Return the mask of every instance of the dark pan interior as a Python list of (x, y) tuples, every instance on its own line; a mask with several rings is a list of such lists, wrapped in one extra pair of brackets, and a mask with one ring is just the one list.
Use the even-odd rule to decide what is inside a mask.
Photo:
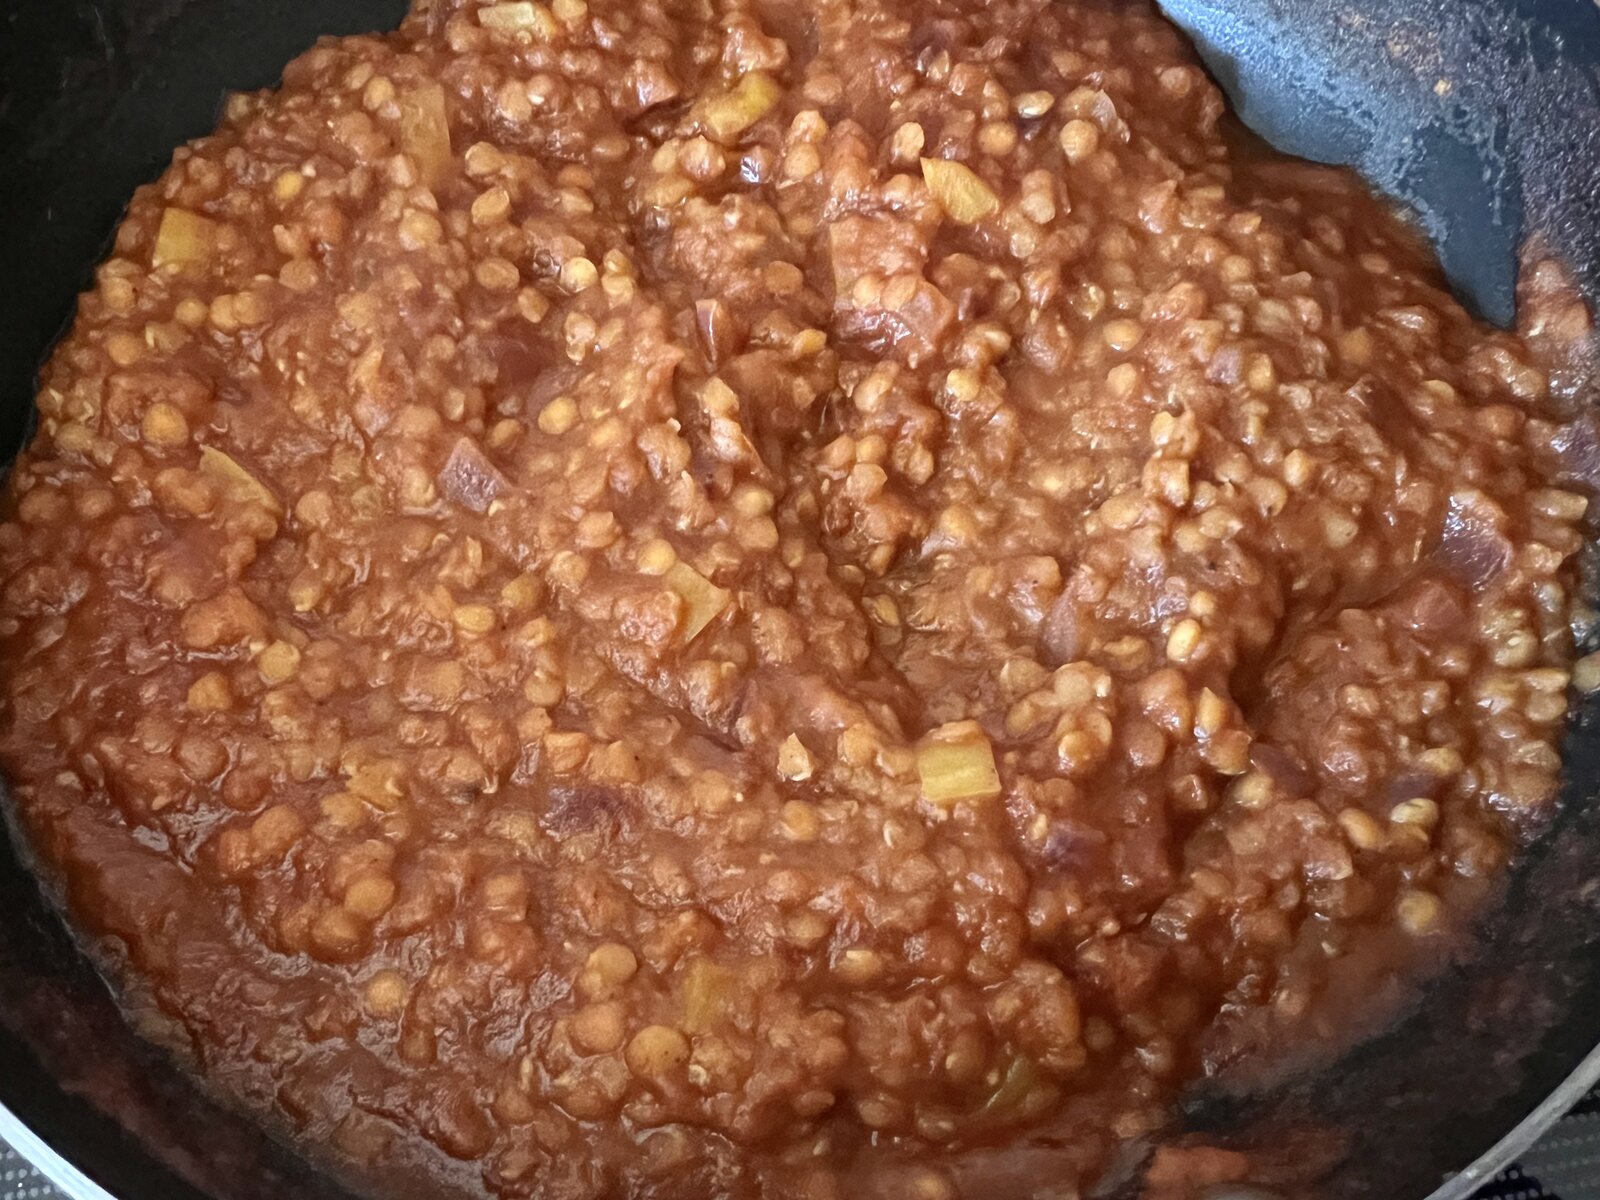
[[(1248, 123), (1279, 146), (1315, 159), (1350, 163), (1417, 210), (1463, 300), (1492, 321), (1510, 319), (1518, 247), (1527, 232), (1541, 232), (1594, 301), (1600, 290), (1600, 13), (1588, 0), (1167, 0), (1166, 10), (1191, 33)], [(1199, 1090), (1187, 1111), (1192, 1125), (1274, 1150), (1335, 1133), (1328, 1196), (1420, 1197), (1483, 1151), (1539, 1104), (1600, 1041), (1600, 872), (1600, 706), (1586, 702), (1567, 739), (1567, 805), (1554, 830), (1522, 863), (1476, 957), (1453, 964), (1407, 1018), (1330, 1070), (1255, 1095)], [(390, 28), (405, 0), (13, 0), (0, 19), (0, 262), (0, 457), (10, 457), (29, 421), (35, 367), (69, 315), (131, 189), (160, 172), (175, 144), (210, 129), (224, 87), (261, 87), (318, 35)], [(343, 1194), (241, 1120), (216, 1109), (163, 1055), (132, 1036), (0, 833), (0, 1101), (93, 1180), (124, 1200), (306, 1200)]]

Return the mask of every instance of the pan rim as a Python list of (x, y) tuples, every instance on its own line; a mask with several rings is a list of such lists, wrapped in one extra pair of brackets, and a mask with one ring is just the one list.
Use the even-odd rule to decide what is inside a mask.
[(1465, 1200), (1509, 1166), (1563, 1118), (1600, 1080), (1600, 1044), (1588, 1052), (1565, 1078), (1542, 1101), (1496, 1142), (1460, 1171), (1443, 1182), (1427, 1196), (1425, 1200)]
[(0, 1103), (0, 1139), (18, 1154), (23, 1160), (70, 1200), (118, 1200), (112, 1194), (90, 1179), (77, 1167), (53, 1148), (2, 1103)]

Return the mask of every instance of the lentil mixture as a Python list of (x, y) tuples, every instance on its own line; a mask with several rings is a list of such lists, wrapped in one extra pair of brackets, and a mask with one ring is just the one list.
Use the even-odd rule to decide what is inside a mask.
[[(1100, 0), (418, 0), (397, 34), (324, 41), (288, 67), (280, 90), (231, 98), (221, 125), (139, 193), (40, 384), (38, 434), (14, 470), (0, 544), (4, 767), (39, 862), (145, 1022), (162, 1020), (218, 1091), (358, 1165), (406, 1163), (459, 1188), (509, 1199), (1066, 1200), (1092, 1185), (1123, 1146), (1162, 1130), (1186, 1081), (1352, 1035), (1373, 995), (1451, 945), (1552, 803), (1571, 662), (1572, 568), (1587, 496), (1564, 478), (1559, 450), (1578, 438), (1529, 341), (1476, 324), (1449, 297), (1411, 232), (1347, 173), (1283, 159), (1248, 140), (1180, 37), (1149, 8)], [(1569, 301), (1542, 309), (1543, 333), (1581, 341), (1588, 313)], [(1232, 1155), (1200, 1156), (1204, 1180), (1238, 1174)]]

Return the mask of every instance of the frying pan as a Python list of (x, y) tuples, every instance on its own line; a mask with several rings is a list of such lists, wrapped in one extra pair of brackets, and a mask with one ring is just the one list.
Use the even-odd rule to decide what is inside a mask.
[[(1488, 320), (1511, 319), (1519, 246), (1538, 233), (1594, 303), (1600, 297), (1600, 14), (1592, 0), (1167, 0), (1167, 13), (1188, 31), (1246, 122), (1275, 145), (1310, 158), (1350, 164), (1414, 210), (1463, 302)], [(1354, 1049), (1269, 1086), (1243, 1089), (1218, 1080), (1192, 1089), (1181, 1114), (1185, 1129), (1259, 1152), (1270, 1185), (1274, 1163), (1316, 1164), (1319, 1196), (1463, 1200), (1600, 1078), (1600, 704), (1580, 702), (1565, 742), (1565, 803), (1549, 831), (1515, 864), (1505, 895), (1473, 944), (1432, 979), (1398, 1020)], [(0, 25), (0, 457), (15, 452), (31, 418), (34, 372), (99, 258), (128, 194), (160, 171), (174, 146), (211, 128), (223, 89), (262, 87), (317, 36), (393, 27), (404, 0), (13, 0)], [(204, 1096), (155, 1043), (130, 1031), (19, 861), (14, 841), (0, 828), (0, 1135), (27, 1151), (72, 1196), (128, 1200), (339, 1200), (340, 1186)]]

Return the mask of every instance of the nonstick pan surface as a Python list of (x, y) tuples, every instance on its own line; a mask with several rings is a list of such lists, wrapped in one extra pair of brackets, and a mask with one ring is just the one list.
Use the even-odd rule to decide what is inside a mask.
[[(1511, 319), (1519, 246), (1534, 232), (1566, 263), (1592, 303), (1600, 299), (1600, 12), (1590, 0), (1168, 0), (1166, 11), (1192, 35), (1247, 123), (1280, 147), (1315, 159), (1348, 163), (1415, 209), (1464, 302), (1491, 321)], [(1284, 1156), (1303, 1143), (1327, 1152), (1326, 1196), (1456, 1199), (1559, 1115), (1600, 1073), (1600, 804), (1600, 705), (1581, 704), (1566, 742), (1566, 804), (1556, 824), (1515, 870), (1504, 906), (1488, 920), (1478, 953), (1451, 965), (1406, 1018), (1338, 1063), (1256, 1095), (1201, 1088), (1185, 1111), (1189, 1124)], [(262, 87), (318, 36), (393, 27), (404, 0), (11, 0), (0, 28), (0, 458), (21, 444), (32, 407), (34, 371), (86, 283), (130, 192), (162, 169), (176, 144), (211, 129), (223, 90)], [(205, 1098), (165, 1055), (127, 1029), (95, 974), (80, 956), (0, 831), (0, 1132), (25, 1128), (83, 1174), (75, 1189), (97, 1184), (121, 1200), (297, 1200), (344, 1195), (323, 1176)]]

